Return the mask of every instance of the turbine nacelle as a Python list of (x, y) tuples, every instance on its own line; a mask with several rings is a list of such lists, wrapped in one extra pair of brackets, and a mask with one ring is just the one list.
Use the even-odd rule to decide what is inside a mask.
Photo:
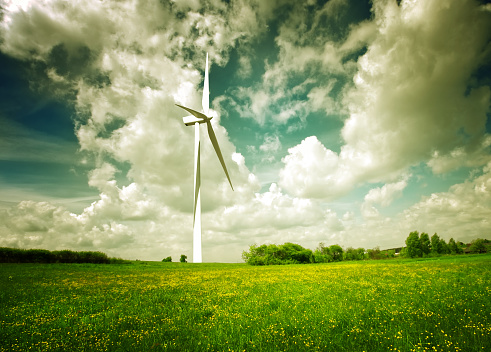
[(178, 104), (175, 105), (187, 111), (193, 115), (191, 115), (183, 117), (183, 121), (186, 126), (190, 126), (195, 124), (196, 123), (205, 123), (213, 118), (213, 116), (207, 116), (204, 114), (195, 110), (183, 106)]

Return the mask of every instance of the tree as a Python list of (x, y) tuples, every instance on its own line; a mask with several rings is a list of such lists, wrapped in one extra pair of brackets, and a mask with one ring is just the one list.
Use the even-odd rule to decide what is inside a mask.
[(412, 258), (417, 257), (421, 257), (422, 255), (421, 244), (419, 236), (419, 233), (416, 231), (414, 231), (410, 233), (405, 242), (406, 243), (407, 251), (408, 256)]
[(362, 248), (354, 249), (353, 247), (349, 247), (345, 250), (344, 255), (344, 259), (347, 260), (363, 260), (365, 251), (364, 248)]
[(436, 232), (431, 238), (431, 252), (435, 254), (437, 254), (441, 253), (442, 249), (441, 250), (440, 239)]
[(430, 252), (430, 246), (431, 244), (429, 236), (427, 233), (423, 232), (420, 236), (421, 250), (423, 255), (428, 255)]
[(324, 243), (320, 242), (314, 253), (314, 259), (315, 263), (324, 263), (331, 262), (332, 260), (332, 256), (328, 246), (327, 248)]
[(167, 257), (163, 259), (162, 258), (162, 262), (172, 262), (172, 259), (170, 255), (169, 257)]
[(279, 250), (285, 253), (286, 257), (285, 258), (288, 262), (297, 263), (309, 263), (313, 262), (313, 254), (310, 249), (306, 249), (299, 245), (292, 243), (288, 242), (279, 246)]
[(344, 260), (352, 261), (357, 259), (357, 254), (356, 250), (352, 247), (348, 247), (345, 251), (344, 254)]
[(187, 263), (187, 256), (183, 254), (180, 256), (180, 262), (183, 263)]
[(470, 246), (469, 249), (471, 253), (486, 253), (487, 251), (487, 249), (485, 245), (485, 240), (479, 238), (472, 241)]
[(364, 260), (365, 258), (365, 249), (360, 247), (360, 248), (357, 249), (357, 252), (358, 260)]
[(439, 247), (440, 249), (440, 253), (443, 254), (449, 254), (450, 252), (450, 251), (447, 244), (444, 239), (440, 239)]
[(368, 249), (367, 252), (369, 259), (380, 259), (382, 258), (381, 253), (381, 251), (379, 247), (378, 246), (372, 249)]
[(457, 252), (460, 254), (462, 254), (467, 247), (468, 246), (461, 241), (459, 241), (458, 243), (457, 241), (457, 246), (459, 251)]
[(333, 261), (342, 261), (343, 259), (343, 248), (336, 244), (335, 245), (331, 245), (329, 248), (330, 251), (333, 259)]
[(297, 244), (288, 242), (279, 246), (274, 244), (257, 246), (256, 244), (250, 246), (249, 251), (245, 251), (242, 253), (242, 257), (247, 264), (254, 265), (264, 265), (285, 264), (308, 263), (314, 262), (314, 254), (310, 249), (306, 249)]
[(450, 253), (454, 254), (458, 254), (460, 249), (457, 244), (453, 238), (450, 238), (449, 242), (448, 243), (448, 248), (450, 252)]

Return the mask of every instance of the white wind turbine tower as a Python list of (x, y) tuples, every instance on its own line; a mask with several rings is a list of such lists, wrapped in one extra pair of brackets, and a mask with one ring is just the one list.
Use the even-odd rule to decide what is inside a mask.
[(193, 263), (202, 263), (201, 236), (201, 214), (200, 185), (200, 141), (199, 124), (206, 123), (209, 137), (233, 191), (233, 188), (226, 166), (210, 121), (213, 116), (208, 116), (209, 108), (209, 90), (208, 67), (208, 54), (207, 52), (206, 60), (205, 75), (202, 102), (203, 114), (197, 111), (177, 104), (175, 104), (193, 115), (183, 117), (183, 121), (186, 126), (195, 125), (195, 143), (194, 166), (194, 195), (193, 228)]

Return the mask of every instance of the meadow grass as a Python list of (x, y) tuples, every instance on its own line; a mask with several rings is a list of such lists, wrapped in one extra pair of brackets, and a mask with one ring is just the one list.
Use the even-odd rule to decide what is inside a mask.
[(397, 260), (257, 267), (240, 264), (194, 264), (143, 262), (125, 265), (63, 264), (0, 264), (0, 351), (312, 351), (489, 351), (491, 344), (491, 255), (445, 257), (429, 260)]

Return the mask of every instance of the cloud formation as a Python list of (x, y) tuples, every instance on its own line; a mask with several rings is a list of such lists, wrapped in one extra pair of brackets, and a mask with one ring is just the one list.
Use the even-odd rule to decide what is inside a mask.
[[(408, 168), (422, 162), (428, 164), (435, 173), (447, 172), (462, 166), (474, 167), (486, 164), (490, 157), (491, 136), (485, 131), (491, 93), (489, 86), (473, 84), (473, 77), (480, 66), (489, 59), (490, 12), (473, 1), (453, 1), (446, 3), (431, 1), (402, 2), (400, 7), (394, 1), (375, 1), (372, 9), (377, 33), (369, 36), (370, 40), (366, 53), (359, 58), (352, 85), (345, 90), (343, 102), (349, 115), (341, 132), (345, 142), (338, 154), (329, 151), (300, 153), (307, 145), (307, 139), (295, 148), (290, 149), (290, 155), (284, 158), (285, 165), (280, 174), (280, 184), (287, 190), (298, 196), (330, 198), (351, 190), (362, 181), (380, 182), (391, 181), (406, 172)], [(299, 174), (305, 176), (315, 174), (300, 184), (291, 180)], [(330, 159), (330, 168), (326, 167), (325, 158)]]
[[(205, 261), (236, 261), (246, 247), (256, 241), (269, 243), (298, 242), (313, 249), (321, 241), (356, 247), (397, 246), (412, 229), (434, 233), (443, 227), (448, 236), (466, 232), (476, 234), (490, 228), (486, 219), (491, 207), (489, 195), (491, 137), (486, 129), (491, 96), (489, 82), (480, 79), (479, 68), (490, 61), (491, 9), (472, 0), (438, 1), (372, 1), (371, 12), (358, 14), (349, 0), (332, 0), (321, 5), (311, 1), (170, 1), (74, 2), (48, 1), (5, 2), (0, 28), (0, 50), (29, 67), (31, 88), (74, 107), (79, 153), (72, 153), (73, 144), (35, 133), (11, 121), (0, 121), (10, 132), (2, 132), (2, 159), (22, 161), (46, 161), (56, 154), (62, 164), (83, 162), (90, 167), (87, 183), (100, 196), (77, 215), (56, 204), (26, 200), (0, 211), (0, 245), (17, 247), (103, 249), (113, 256), (158, 260), (166, 253), (190, 255), (192, 220), (194, 130), (183, 126), (177, 103), (200, 109), (205, 52), (209, 52), (212, 70), (226, 70), (238, 62), (229, 86), (212, 103), (212, 123), (236, 192), (232, 192), (206, 134), (202, 129), (203, 240)], [(380, 215), (407, 191), (413, 166), (427, 165), (434, 174), (445, 174), (463, 167), (475, 168), (473, 175), (441, 192), (433, 192), (391, 218)], [(239, 152), (227, 120), (233, 116), (236, 127), (250, 121), (257, 144)], [(335, 133), (343, 143), (330, 146), (324, 137), (334, 120), (343, 128)], [(358, 197), (349, 208), (338, 203), (358, 192)]]

